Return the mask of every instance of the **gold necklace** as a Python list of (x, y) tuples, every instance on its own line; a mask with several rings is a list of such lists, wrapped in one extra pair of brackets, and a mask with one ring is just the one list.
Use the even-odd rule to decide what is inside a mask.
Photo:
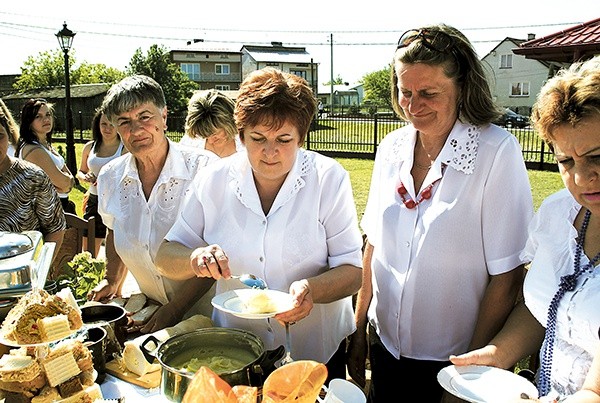
[(413, 164), (413, 166), (419, 169), (424, 170), (429, 170), (431, 168), (432, 164), (431, 162), (430, 165), (422, 165), (414, 161)]

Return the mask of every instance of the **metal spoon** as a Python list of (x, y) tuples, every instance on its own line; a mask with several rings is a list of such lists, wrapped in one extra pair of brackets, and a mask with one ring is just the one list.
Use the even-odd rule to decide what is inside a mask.
[(261, 278), (254, 276), (256, 275), (250, 274), (243, 274), (241, 275), (233, 275), (229, 278), (237, 279), (241, 282), (247, 286), (251, 288), (262, 289), (266, 289), (267, 287), (266, 282)]

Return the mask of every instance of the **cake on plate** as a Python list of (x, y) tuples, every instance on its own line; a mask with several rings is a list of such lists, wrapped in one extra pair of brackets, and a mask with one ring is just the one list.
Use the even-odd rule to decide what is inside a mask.
[(21, 345), (36, 344), (53, 341), (63, 338), (82, 327), (82, 321), (81, 312), (72, 295), (70, 289), (66, 288), (53, 295), (42, 289), (30, 291), (21, 297), (18, 302), (8, 313), (0, 329), (0, 335), (6, 340)]

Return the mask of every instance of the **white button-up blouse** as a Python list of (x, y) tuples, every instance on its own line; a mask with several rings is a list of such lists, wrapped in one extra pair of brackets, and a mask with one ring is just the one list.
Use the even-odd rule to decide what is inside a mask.
[[(232, 274), (251, 273), (264, 279), (270, 289), (288, 292), (293, 281), (316, 276), (325, 270), (345, 264), (361, 267), (361, 254), (362, 240), (358, 225), (349, 175), (335, 160), (300, 148), (295, 162), (266, 217), (263, 212), (246, 152), (241, 151), (212, 165), (209, 172), (198, 179), (194, 193), (166, 238), (192, 248), (206, 244), (219, 244), (228, 256)], [(355, 331), (351, 296), (328, 304), (315, 304), (309, 316), (291, 327), (292, 345), (292, 358), (327, 362), (334, 353), (343, 339)], [(214, 309), (213, 320), (219, 326), (245, 329), (260, 337), (268, 350), (285, 343), (285, 329), (275, 320), (259, 319), (242, 319)], [(222, 280), (217, 281), (217, 294), (242, 286), (238, 280)]]
[(529, 181), (519, 144), (514, 136), (497, 126), (478, 127), (457, 122), (423, 182), (422, 189), (433, 183), (432, 197), (410, 210), (404, 205), (397, 189), (402, 181), (413, 200), (417, 200), (411, 173), (417, 131), (410, 125), (388, 134), (379, 146), (374, 167), (368, 201), (361, 224), (373, 247), (372, 276), (373, 297), (368, 312), (368, 317), (388, 351), (397, 358), (401, 356), (415, 359), (447, 361), (450, 354), (459, 354), (467, 351), (476, 324), (479, 308), (491, 275), (497, 275), (509, 271), (523, 263), (519, 256), (526, 242), (528, 224), (533, 213), (532, 199)]
[(112, 160), (102, 168), (98, 179), (99, 211), (106, 226), (114, 231), (114, 239), (116, 251), (137, 282), (141, 291), (148, 297), (162, 304), (169, 302), (184, 282), (165, 278), (157, 271), (154, 260), (161, 242), (177, 217), (194, 178), (208, 163), (218, 158), (202, 150), (180, 146), (176, 143), (169, 141), (169, 150), (164, 166), (148, 200), (145, 199), (134, 156), (130, 153)]

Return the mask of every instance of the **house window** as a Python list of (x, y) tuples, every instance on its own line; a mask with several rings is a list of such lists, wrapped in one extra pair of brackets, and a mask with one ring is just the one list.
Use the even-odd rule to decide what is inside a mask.
[(195, 81), (199, 81), (200, 79), (200, 65), (197, 63), (182, 63), (180, 66), (181, 70), (187, 75), (190, 80)]
[(215, 85), (215, 89), (217, 90), (224, 91), (230, 91), (230, 85)]
[(526, 97), (530, 95), (530, 86), (529, 82), (513, 82), (515, 83), (511, 83), (510, 96), (515, 97)]
[(230, 73), (230, 65), (228, 64), (215, 64), (215, 74), (220, 75), (229, 75)]
[(307, 78), (307, 72), (302, 70), (290, 70), (290, 73), (298, 76), (301, 77), (306, 80)]
[(512, 67), (512, 54), (504, 54), (506, 55), (501, 55), (500, 60), (500, 69), (511, 69)]

